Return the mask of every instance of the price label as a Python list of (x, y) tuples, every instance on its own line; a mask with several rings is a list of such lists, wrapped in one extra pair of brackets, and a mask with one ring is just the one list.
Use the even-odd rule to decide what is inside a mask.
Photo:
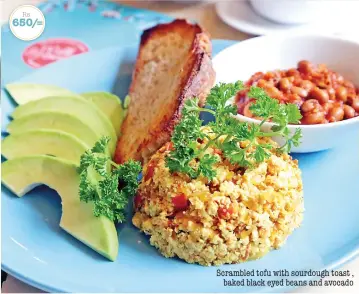
[(45, 18), (41, 10), (34, 6), (30, 5), (22, 5), (15, 9), (10, 16), (9, 23), (10, 29), (15, 36), (19, 39), (26, 41), (30, 41), (38, 38), (43, 33), (45, 26)]

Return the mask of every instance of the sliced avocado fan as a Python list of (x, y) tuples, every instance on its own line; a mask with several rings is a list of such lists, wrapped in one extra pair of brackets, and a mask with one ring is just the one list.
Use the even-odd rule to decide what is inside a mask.
[(93, 146), (85, 144), (85, 143), (69, 133), (45, 129), (40, 129), (36, 130), (33, 130), (12, 134), (6, 137), (2, 142), (2, 147), (1, 152), (4, 157), (8, 159), (12, 159), (18, 157), (32, 155), (50, 155), (73, 161), (79, 164), (81, 155)]
[(39, 100), (46, 97), (55, 96), (59, 97), (66, 96), (82, 97), (89, 101), (93, 102), (104, 114), (111, 122), (118, 136), (119, 136), (122, 122), (124, 118), (125, 112), (122, 106), (122, 103), (119, 97), (113, 94), (106, 92), (87, 92), (80, 95), (60, 87), (52, 85), (41, 84), (19, 83), (6, 84), (6, 89), (15, 101), (20, 105), (33, 101)]
[(33, 156), (26, 156), (8, 160), (2, 163), (2, 180), (3, 184), (19, 197), (23, 196), (37, 184), (42, 183), (57, 191), (61, 198), (62, 202), (62, 215), (60, 223), (60, 227), (76, 238), (113, 262), (117, 257), (118, 251), (118, 238), (116, 229), (114, 223), (106, 217), (101, 216), (95, 217), (93, 213), (93, 204), (80, 201), (78, 193), (79, 187), (79, 176), (76, 169), (77, 165), (73, 162), (58, 158), (45, 155), (37, 155)]
[(49, 96), (78, 96), (77, 94), (66, 89), (57, 86), (51, 85), (42, 84), (22, 83), (13, 83), (5, 85), (5, 88), (16, 102), (20, 105)]
[(67, 113), (75, 116), (85, 123), (85, 124), (97, 134), (102, 134), (111, 138), (109, 145), (111, 155), (113, 155), (117, 141), (117, 135), (109, 119), (91, 102), (82, 97), (68, 96), (60, 97), (52, 96), (29, 102), (16, 108), (12, 114), (12, 117), (16, 120), (30, 115), (48, 111), (55, 111), (61, 113)]

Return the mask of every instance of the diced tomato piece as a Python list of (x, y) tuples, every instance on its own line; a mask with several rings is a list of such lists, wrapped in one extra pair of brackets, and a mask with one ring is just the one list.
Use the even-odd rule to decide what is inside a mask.
[(137, 193), (134, 198), (134, 205), (135, 209), (139, 208), (141, 206), (143, 199), (142, 195), (139, 193)]
[(174, 149), (173, 146), (173, 142), (170, 142), (166, 144), (165, 152), (166, 151), (172, 151)]
[(174, 220), (172, 219), (168, 219), (168, 227), (172, 228), (173, 229), (179, 226), (177, 225), (179, 224), (174, 223)]
[(225, 219), (229, 218), (233, 213), (234, 211), (233, 206), (230, 205), (228, 208), (224, 207), (219, 207), (217, 212), (219, 217)]
[(179, 193), (179, 194), (172, 198), (172, 202), (176, 211), (179, 211), (186, 210), (189, 205), (188, 200), (185, 194), (181, 193)]
[(146, 181), (152, 178), (154, 173), (154, 170), (157, 165), (157, 162), (155, 161), (150, 161), (147, 167), (146, 175), (145, 176), (144, 180)]

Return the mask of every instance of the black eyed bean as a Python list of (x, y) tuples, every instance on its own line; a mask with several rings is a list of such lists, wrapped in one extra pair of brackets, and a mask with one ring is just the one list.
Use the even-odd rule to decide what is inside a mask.
[(318, 101), (319, 100), (313, 99), (308, 99), (302, 104), (301, 109), (304, 113), (309, 112), (317, 111), (317, 112), (321, 110), (321, 107)]
[(352, 109), (352, 107), (348, 105), (344, 105), (343, 107), (344, 111), (344, 116), (346, 119), (353, 118), (355, 115), (355, 111), (353, 107)]
[(292, 93), (296, 94), (303, 98), (306, 98), (308, 95), (308, 91), (302, 88), (298, 87), (292, 87)]
[(306, 74), (308, 74), (312, 72), (313, 70), (313, 66), (309, 61), (303, 60), (299, 62), (298, 63), (298, 68), (299, 72)]
[(341, 86), (336, 89), (336, 98), (344, 102), (348, 101), (347, 100), (347, 97), (348, 93), (347, 88), (346, 88), (342, 86)]
[(357, 112), (359, 112), (359, 97), (357, 97), (353, 99), (351, 105), (352, 108)]
[(271, 98), (276, 98), (278, 99), (283, 95), (281, 91), (275, 87), (273, 86), (268, 86), (268, 85), (264, 88), (266, 92)]
[(288, 78), (282, 78), (279, 83), (280, 89), (283, 91), (288, 91), (291, 87), (292, 85)]
[(309, 96), (311, 98), (313, 98), (317, 100), (322, 104), (327, 103), (329, 99), (329, 95), (327, 91), (322, 89), (320, 89), (317, 87), (316, 87), (310, 91)]
[(332, 104), (329, 100), (329, 102), (323, 104), (322, 107), (325, 113), (328, 113), (333, 106), (333, 102)]
[(309, 124), (318, 124), (325, 123), (325, 116), (323, 112), (321, 111), (317, 112), (310, 112), (304, 115), (303, 120), (304, 123)]
[(336, 92), (334, 88), (330, 87), (328, 88), (327, 89), (329, 95), (329, 99), (331, 100), (335, 100), (336, 96)]
[(311, 81), (307, 80), (303, 80), (301, 83), (301, 88), (302, 88), (308, 91), (308, 92), (314, 88), (314, 84)]
[(300, 76), (300, 74), (298, 70), (293, 68), (291, 69), (290, 69), (286, 72), (286, 76), (289, 77), (296, 77)]
[(344, 116), (344, 112), (343, 108), (339, 106), (334, 106), (336, 107), (331, 108), (328, 114), (328, 118), (330, 122), (335, 122), (343, 120)]

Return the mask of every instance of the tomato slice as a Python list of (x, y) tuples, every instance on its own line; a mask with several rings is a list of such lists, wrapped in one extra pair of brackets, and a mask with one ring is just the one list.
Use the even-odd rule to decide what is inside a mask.
[(188, 200), (185, 194), (181, 193), (178, 194), (172, 198), (172, 202), (176, 211), (180, 211), (185, 210), (188, 208), (189, 204)]

